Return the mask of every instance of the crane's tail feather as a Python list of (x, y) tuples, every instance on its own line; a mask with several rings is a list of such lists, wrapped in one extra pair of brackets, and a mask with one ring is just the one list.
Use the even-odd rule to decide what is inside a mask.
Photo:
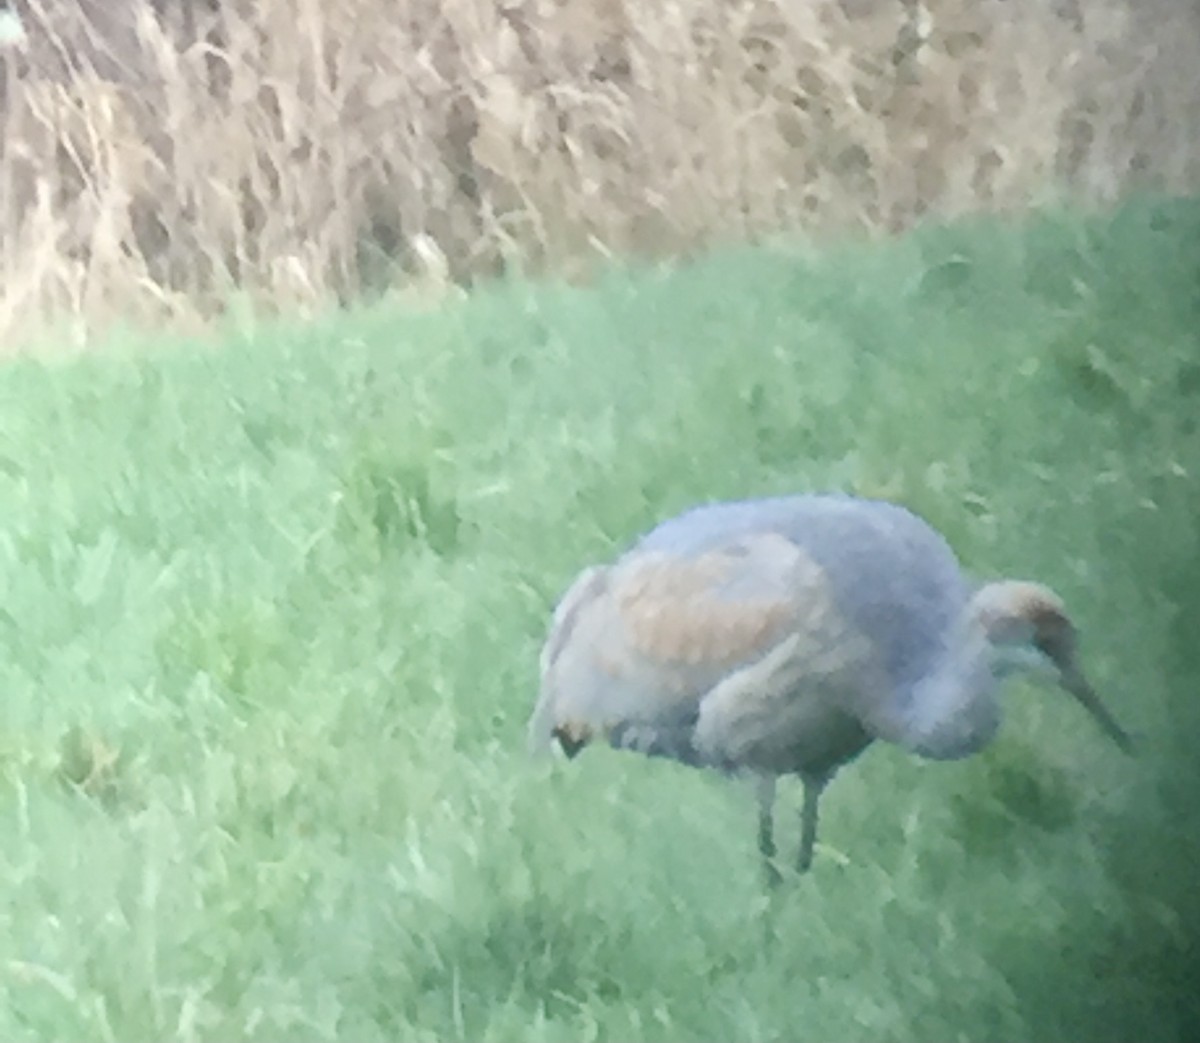
[(585, 569), (578, 575), (556, 605), (549, 630), (539, 657), (540, 685), (539, 697), (527, 727), (527, 750), (535, 756), (551, 753), (558, 735), (561, 683), (554, 673), (555, 665), (567, 647), (581, 610), (588, 602), (598, 597), (605, 590), (609, 568), (604, 566), (593, 566)]

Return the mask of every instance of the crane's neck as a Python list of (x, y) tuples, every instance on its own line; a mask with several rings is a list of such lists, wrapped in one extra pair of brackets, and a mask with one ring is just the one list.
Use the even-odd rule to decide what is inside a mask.
[(942, 656), (934, 668), (911, 685), (903, 702), (903, 720), (900, 727), (902, 745), (922, 756), (942, 760), (958, 759), (975, 753), (991, 740), (1001, 724), (1001, 712), (997, 696), (998, 680), (1023, 667), (1020, 657), (1005, 656), (992, 642), (983, 612), (984, 599), (976, 594), (948, 634)]

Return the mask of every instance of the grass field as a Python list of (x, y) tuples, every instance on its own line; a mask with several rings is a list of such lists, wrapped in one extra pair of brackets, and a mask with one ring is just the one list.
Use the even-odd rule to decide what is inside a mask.
[[(84, 358), (16, 361), (0, 369), (0, 566), (5, 591), (0, 622), (0, 1039), (20, 1040), (938, 1040), (1185, 1041), (1200, 1022), (1200, 814), (1197, 810), (1200, 647), (1200, 204), (1133, 202), (1113, 218), (1047, 216), (1025, 225), (979, 221), (816, 255), (779, 248), (725, 254), (676, 272), (615, 270), (592, 288), (506, 284), (426, 313), (387, 303), (294, 327), (233, 320), (219, 349), (129, 341)], [(768, 900), (761, 886), (749, 789), (676, 766), (597, 749), (571, 764), (532, 765), (523, 737), (547, 613), (574, 571), (667, 514), (701, 499), (821, 488), (894, 496), (927, 515), (978, 572), (1035, 575), (1061, 590), (1079, 620), (1089, 672), (1143, 750), (1126, 760), (1067, 699), (1017, 684), (1002, 737), (986, 755), (957, 764), (926, 764), (887, 748), (873, 750), (829, 788), (815, 870)], [(796, 844), (798, 788), (787, 787), (781, 839)]]

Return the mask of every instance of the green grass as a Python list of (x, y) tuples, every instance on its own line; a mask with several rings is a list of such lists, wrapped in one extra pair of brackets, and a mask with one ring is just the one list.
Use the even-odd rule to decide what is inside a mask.
[[(232, 328), (220, 350), (136, 344), (61, 363), (19, 361), (0, 369), (0, 945), (0, 1039), (19, 1040), (938, 1040), (1185, 1041), (1200, 1022), (1200, 762), (1194, 750), (1200, 718), (1200, 204), (1138, 202), (1107, 219), (1051, 215), (1025, 225), (974, 222), (817, 255), (771, 248), (721, 255), (679, 272), (615, 271), (591, 289), (507, 284), (427, 315), (384, 304), (305, 325)], [(685, 768), (603, 750), (543, 767), (525, 758), (524, 733), (548, 611), (578, 567), (611, 553), (650, 523), (698, 500), (824, 487), (890, 495), (925, 513), (977, 572), (1030, 575), (1055, 585), (1075, 611), (1093, 680), (1143, 745), (1139, 759), (1124, 759), (1065, 697), (1015, 684), (1002, 738), (977, 759), (932, 765), (879, 746), (828, 789), (816, 866), (768, 901), (761, 886), (749, 789)], [(780, 840), (794, 851), (799, 792), (787, 786)]]

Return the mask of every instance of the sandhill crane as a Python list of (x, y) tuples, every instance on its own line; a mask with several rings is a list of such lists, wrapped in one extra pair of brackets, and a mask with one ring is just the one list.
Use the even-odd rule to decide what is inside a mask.
[(1001, 723), (998, 683), (1016, 671), (1051, 678), (1080, 702), (1122, 750), (1132, 752), (1132, 742), (1090, 686), (1076, 659), (1076, 632), (1058, 595), (1040, 583), (1012, 579), (975, 585), (965, 577), (947, 541), (923, 520), (898, 504), (825, 493), (723, 503), (698, 507), (659, 525), (610, 565), (588, 567), (576, 578), (556, 607), (540, 660), (541, 691), (527, 730), (531, 750), (546, 751), (556, 741), (570, 758), (592, 740), (727, 773), (749, 772), (757, 778), (760, 847), (771, 882), (777, 882), (773, 813), (777, 777), (795, 773), (804, 783), (799, 872), (812, 864), (819, 796), (838, 770), (880, 738), (929, 759), (953, 760), (978, 752), (993, 739)]

